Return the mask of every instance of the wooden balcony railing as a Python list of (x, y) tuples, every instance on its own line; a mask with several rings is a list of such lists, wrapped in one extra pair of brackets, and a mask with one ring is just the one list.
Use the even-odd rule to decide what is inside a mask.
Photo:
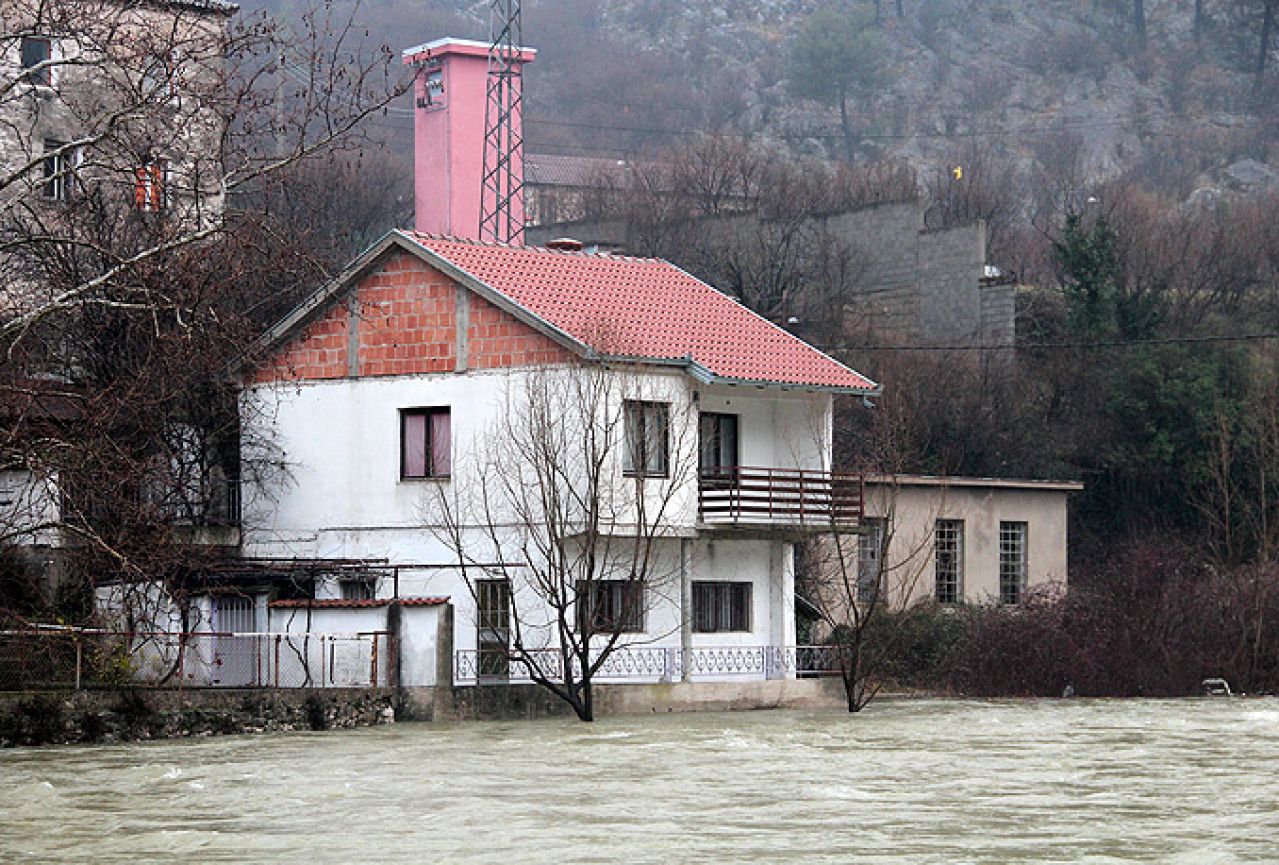
[(861, 475), (814, 470), (747, 467), (704, 470), (700, 474), (699, 510), (702, 523), (717, 525), (799, 526), (812, 529), (829, 528), (845, 528), (857, 525), (862, 515), (863, 479)]

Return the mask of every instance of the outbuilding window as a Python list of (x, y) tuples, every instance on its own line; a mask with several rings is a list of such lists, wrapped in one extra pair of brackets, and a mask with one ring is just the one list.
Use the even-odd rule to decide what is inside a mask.
[(883, 556), (886, 538), (886, 519), (877, 517), (868, 517), (863, 520), (865, 533), (859, 537), (857, 588), (857, 601), (861, 603), (874, 603), (883, 589)]
[(400, 479), (448, 478), (451, 474), (451, 415), (449, 407), (404, 408), (400, 412), (401, 443), (400, 450)]
[(999, 554), (1000, 600), (1002, 604), (1017, 604), (1021, 602), (1027, 584), (1027, 522), (1000, 522), (999, 535)]
[(937, 602), (943, 604), (957, 604), (963, 599), (963, 552), (964, 524), (962, 520), (940, 519), (935, 522), (934, 550), (935, 554), (935, 597)]

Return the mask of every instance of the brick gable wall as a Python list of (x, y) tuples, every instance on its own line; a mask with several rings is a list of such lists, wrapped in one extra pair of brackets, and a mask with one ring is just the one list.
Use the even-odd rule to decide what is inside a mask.
[[(357, 367), (360, 377), (451, 372), (457, 369), (457, 284), (410, 254), (396, 251), (386, 259), (381, 269), (362, 278), (356, 286), (359, 310)], [(466, 366), (475, 370), (568, 362), (574, 353), (473, 293), (469, 296)], [(349, 294), (332, 299), (329, 308), (258, 368), (251, 379), (257, 383), (296, 380), (318, 380), (346, 377), (349, 373)]]

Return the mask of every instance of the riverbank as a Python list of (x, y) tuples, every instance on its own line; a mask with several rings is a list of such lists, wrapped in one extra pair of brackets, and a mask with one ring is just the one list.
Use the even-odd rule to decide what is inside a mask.
[(371, 726), (394, 722), (396, 693), (393, 689), (359, 689), (219, 690), (145, 690), (0, 693), (0, 747), (84, 743), (102, 743), (302, 730), (322, 730)]
[[(444, 688), (366, 689), (193, 689), (0, 693), (0, 747), (114, 742), (307, 730), (312, 731), (374, 726), (402, 720), (445, 722), (485, 720), (508, 721), (571, 716), (570, 707), (540, 686), (516, 684)], [(836, 709), (844, 705), (844, 694), (838, 678), (733, 682), (596, 685), (595, 704), (599, 717), (772, 709)]]

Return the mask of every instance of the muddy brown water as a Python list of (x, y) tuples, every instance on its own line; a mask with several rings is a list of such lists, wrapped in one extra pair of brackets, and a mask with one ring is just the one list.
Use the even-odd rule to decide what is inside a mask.
[(860, 715), (779, 711), (611, 718), (587, 726), (566, 720), (446, 725), (408, 724), (354, 731), (234, 737), (124, 745), (9, 750), (0, 754), (0, 862), (81, 863), (690, 863), (694, 862), (911, 863), (1279, 863), (1279, 699), (1206, 699), (1176, 701), (881, 701)]

